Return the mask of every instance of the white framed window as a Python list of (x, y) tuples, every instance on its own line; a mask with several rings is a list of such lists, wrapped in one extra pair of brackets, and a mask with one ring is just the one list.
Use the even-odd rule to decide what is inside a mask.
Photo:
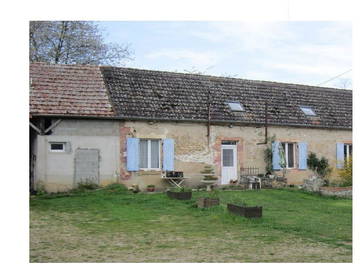
[(312, 108), (308, 106), (300, 106), (300, 108), (303, 112), (305, 115), (310, 116), (316, 116), (316, 114)]
[(50, 142), (49, 144), (49, 148), (50, 152), (65, 152), (65, 142)]
[(286, 168), (295, 168), (295, 153), (296, 145), (297, 144), (288, 142), (284, 142), (282, 143), (281, 143), (285, 153)]
[(140, 162), (139, 160), (139, 165), (140, 169), (145, 170), (160, 170), (160, 140), (154, 139), (140, 139), (139, 154)]
[(242, 104), (238, 102), (228, 102), (228, 105), (232, 111), (244, 111), (244, 108)]
[(348, 161), (351, 156), (352, 158), (352, 144), (344, 144), (344, 161)]

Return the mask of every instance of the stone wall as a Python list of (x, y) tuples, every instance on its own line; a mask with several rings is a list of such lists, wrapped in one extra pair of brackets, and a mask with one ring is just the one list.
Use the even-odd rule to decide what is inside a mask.
[(320, 190), (320, 194), (326, 196), (333, 196), (347, 198), (352, 198), (352, 187), (321, 187)]
[[(49, 190), (58, 191), (73, 187), (74, 179), (74, 150), (81, 148), (100, 149), (100, 185), (118, 181), (128, 186), (136, 183), (141, 189), (145, 189), (147, 185), (154, 184), (158, 190), (167, 187), (161, 178), (161, 170), (130, 172), (126, 171), (126, 139), (131, 137), (151, 139), (173, 138), (175, 142), (175, 170), (182, 171), (189, 178), (186, 182), (190, 186), (197, 186), (203, 177), (201, 173), (205, 165), (215, 165), (215, 173), (221, 180), (221, 141), (226, 140), (233, 140), (237, 142), (237, 167), (254, 167), (259, 168), (259, 173), (265, 173), (264, 150), (266, 146), (257, 144), (264, 141), (264, 127), (247, 126), (211, 125), (210, 130), (210, 138), (207, 137), (207, 123), (162, 122), (136, 121), (84, 120), (63, 120), (55, 129), (53, 135), (43, 136), (37, 136), (37, 164), (35, 180), (39, 183), (45, 183)], [(319, 157), (324, 156), (329, 159), (330, 165), (335, 168), (336, 162), (336, 142), (352, 143), (352, 132), (345, 130), (331, 130), (308, 128), (280, 127), (268, 127), (268, 137), (275, 136), (277, 141), (294, 142), (308, 142), (308, 152), (315, 152)], [(285, 176), (290, 184), (303, 184), (303, 180), (313, 174), (310, 170), (288, 169)], [(49, 141), (68, 141), (72, 150), (68, 153), (49, 153)], [(335, 170), (329, 179), (336, 179)], [(282, 172), (275, 173), (282, 177)], [(299, 160), (295, 160), (296, 165)]]
[[(256, 144), (264, 141), (264, 128), (251, 126), (238, 126), (218, 125), (210, 127), (210, 136), (208, 145), (207, 130), (206, 123), (156, 122), (132, 121), (127, 121), (121, 124), (121, 129), (129, 130), (127, 134), (123, 134), (120, 140), (124, 144), (127, 137), (148, 138), (173, 138), (175, 141), (175, 170), (184, 171), (185, 176), (190, 178), (187, 182), (188, 185), (195, 186), (199, 184), (202, 178), (201, 171), (206, 164), (214, 165), (216, 174), (221, 180), (221, 142), (224, 140), (232, 140), (237, 141), (237, 149), (238, 169), (241, 167), (258, 167), (260, 173), (265, 173), (264, 150), (266, 146)], [(334, 169), (336, 165), (336, 142), (352, 143), (352, 132), (344, 130), (333, 130), (287, 127), (268, 127), (268, 137), (276, 136), (276, 140), (290, 142), (308, 142), (308, 152), (313, 151), (319, 156), (324, 156), (329, 159), (330, 164)], [(123, 181), (126, 185), (137, 184), (142, 188), (149, 184), (154, 184), (158, 187), (163, 187), (164, 185), (160, 178), (160, 172), (142, 171), (129, 173)], [(288, 169), (285, 176), (288, 184), (303, 184), (304, 179), (308, 178), (314, 173), (309, 170)], [(122, 172), (126, 173), (126, 157), (121, 165)], [(337, 176), (335, 168), (330, 178), (335, 179)], [(282, 171), (275, 172), (278, 176), (282, 176)], [(297, 158), (294, 163), (298, 164)]]

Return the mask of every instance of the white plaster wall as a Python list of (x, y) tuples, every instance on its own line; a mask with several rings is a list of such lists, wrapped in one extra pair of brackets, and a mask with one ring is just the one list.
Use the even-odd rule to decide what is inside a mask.
[[(117, 181), (119, 173), (119, 148), (118, 123), (113, 121), (69, 120), (63, 120), (55, 129), (52, 135), (44, 136), (38, 136), (37, 158), (35, 180), (35, 186), (42, 185), (47, 191), (52, 192), (63, 191), (74, 187), (74, 162), (75, 152), (77, 148), (86, 148), (99, 149), (100, 153), (99, 173), (100, 177), (100, 184), (102, 185)], [(49, 142), (64, 142), (69, 143), (70, 147), (69, 151), (63, 152), (50, 152), (49, 147)]]

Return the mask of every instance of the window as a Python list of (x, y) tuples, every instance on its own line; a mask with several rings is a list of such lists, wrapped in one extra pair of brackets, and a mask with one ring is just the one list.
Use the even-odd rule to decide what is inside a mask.
[(50, 145), (50, 151), (53, 152), (65, 152), (65, 143), (61, 142), (51, 142)]
[(224, 149), (222, 150), (223, 152), (223, 167), (233, 167), (234, 165), (234, 150), (232, 149)]
[(139, 148), (140, 154), (140, 160), (139, 164), (141, 169), (159, 169), (160, 167), (160, 140), (146, 139), (140, 139), (140, 144)]
[(235, 145), (238, 143), (235, 141), (222, 141), (222, 145)]
[(348, 161), (351, 156), (352, 156), (352, 144), (344, 144), (344, 161)]
[(293, 143), (281, 143), (282, 146), (284, 150), (285, 155), (286, 167), (287, 168), (295, 168), (295, 144)]
[(303, 112), (305, 115), (312, 116), (316, 116), (316, 114), (311, 107), (304, 106), (300, 106), (300, 108)]
[(231, 110), (234, 111), (244, 111), (244, 109), (242, 105), (243, 104), (241, 104), (238, 102), (228, 102), (228, 104)]

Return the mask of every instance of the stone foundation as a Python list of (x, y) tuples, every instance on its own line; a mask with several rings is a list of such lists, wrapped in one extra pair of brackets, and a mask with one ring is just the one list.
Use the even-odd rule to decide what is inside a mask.
[(321, 187), (320, 190), (320, 194), (326, 196), (333, 196), (345, 198), (352, 198), (352, 187)]

